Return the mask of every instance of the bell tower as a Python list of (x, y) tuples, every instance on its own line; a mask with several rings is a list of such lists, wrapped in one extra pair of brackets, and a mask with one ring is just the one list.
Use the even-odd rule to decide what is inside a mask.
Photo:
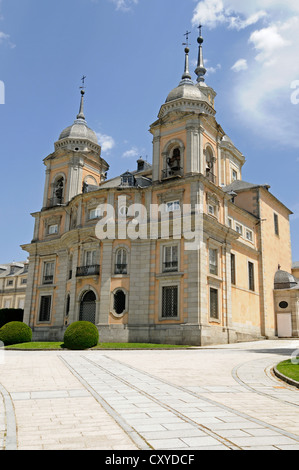
[(158, 120), (151, 125), (150, 130), (153, 136), (153, 182), (160, 182), (176, 178), (180, 178), (199, 173), (206, 174), (205, 150), (206, 141), (204, 136), (209, 126), (209, 134), (213, 136), (211, 144), (215, 155), (217, 151), (216, 146), (217, 135), (219, 127), (215, 120), (216, 112), (214, 106), (215, 91), (205, 84), (204, 78), (206, 71), (204, 67), (202, 47), (203, 39), (201, 35), (198, 39), (199, 47), (198, 64), (195, 72), (198, 78), (196, 85), (193, 81), (189, 69), (189, 52), (188, 35), (185, 45), (185, 60), (184, 71), (179, 85), (170, 92), (158, 115)]
[(44, 163), (46, 167), (46, 178), (43, 203), (43, 210), (67, 204), (73, 198), (77, 195), (83, 192), (87, 192), (89, 187), (99, 187), (106, 178), (106, 174), (109, 169), (109, 165), (101, 156), (101, 148), (98, 142), (96, 133), (88, 127), (85, 117), (84, 110), (84, 99), (85, 93), (84, 86), (81, 89), (81, 96), (79, 112), (73, 124), (62, 131), (57, 142), (55, 142), (55, 151), (44, 159)]

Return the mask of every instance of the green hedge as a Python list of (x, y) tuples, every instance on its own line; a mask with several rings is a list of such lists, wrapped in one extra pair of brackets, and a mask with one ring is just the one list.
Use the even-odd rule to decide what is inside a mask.
[(27, 343), (32, 341), (32, 331), (30, 327), (23, 323), (19, 322), (11, 322), (3, 326), (0, 330), (0, 339), (4, 344), (6, 346), (17, 344)]
[(22, 309), (0, 309), (0, 328), (1, 328), (6, 324), (12, 322), (23, 322), (24, 314), (24, 310)]
[(79, 321), (74, 323), (69, 326), (65, 332), (64, 337), (64, 345), (67, 349), (76, 350), (83, 350), (91, 348), (97, 345), (99, 341), (99, 332), (96, 326), (92, 323), (83, 321)]

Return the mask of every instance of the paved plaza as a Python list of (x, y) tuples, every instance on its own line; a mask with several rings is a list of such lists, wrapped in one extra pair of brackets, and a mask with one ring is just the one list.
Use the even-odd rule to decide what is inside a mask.
[(206, 450), (299, 450), (299, 390), (282, 382), (273, 375), (272, 368), (280, 361), (288, 358), (299, 345), (299, 341), (278, 340), (185, 350), (115, 351), (44, 351), (40, 352), (2, 351), (0, 366), (0, 448), (8, 450), (108, 450), (112, 451), (161, 450), (183, 451)]

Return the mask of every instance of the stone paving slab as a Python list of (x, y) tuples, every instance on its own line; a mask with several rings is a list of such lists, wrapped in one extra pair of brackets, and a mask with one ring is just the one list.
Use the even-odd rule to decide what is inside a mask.
[(284, 384), (271, 374), (271, 367), (284, 358), (290, 342), (285, 341), (270, 341), (184, 351), (146, 351), (28, 352), (10, 352), (5, 354), (5, 360), (0, 366), (0, 448), (9, 448), (41, 450), (136, 450), (140, 449), (175, 450), (224, 450), (233, 449), (256, 450), (299, 450), (299, 397), (298, 390)]

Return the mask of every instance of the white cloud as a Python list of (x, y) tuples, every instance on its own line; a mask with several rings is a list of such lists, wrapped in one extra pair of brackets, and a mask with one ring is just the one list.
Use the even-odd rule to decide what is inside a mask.
[(259, 8), (257, 11), (240, 8), (240, 3), (252, 3), (251, 2), (235, 2), (231, 0), (202, 0), (197, 5), (194, 11), (192, 22), (193, 25), (198, 25), (199, 23), (209, 28), (214, 28), (220, 24), (227, 24), (229, 28), (240, 30), (257, 23), (259, 21), (267, 16), (267, 12), (264, 10)]
[(232, 72), (239, 72), (246, 69), (246, 74), (242, 73), (238, 74), (231, 89), (232, 101), (238, 101), (239, 106), (234, 108), (235, 116), (249, 128), (273, 142), (293, 147), (299, 147), (298, 131), (299, 125), (299, 105), (295, 106), (290, 97), (295, 94), (290, 85), (299, 79), (298, 47), (299, 41), (299, 0), (251, 0), (247, 2), (238, 0), (201, 0), (197, 5), (191, 22), (195, 25), (200, 23), (209, 28), (224, 26), (231, 30), (235, 30), (236, 44), (238, 40), (238, 31), (249, 29), (248, 42), (241, 48), (242, 59), (237, 60), (231, 68)]
[(230, 68), (234, 71), (237, 72), (243, 71), (248, 69), (247, 59), (240, 59)]
[(229, 18), (229, 27), (233, 29), (241, 30), (246, 28), (257, 23), (258, 22), (263, 18), (267, 17), (267, 13), (264, 11), (259, 11), (244, 19), (244, 20), (239, 17), (233, 17), (233, 16)]
[(267, 65), (270, 58), (270, 64), (274, 58), (274, 55), (277, 56), (278, 51), (286, 46), (291, 45), (291, 42), (281, 36), (278, 25), (272, 25), (267, 28), (262, 28), (264, 29), (254, 31), (251, 35), (249, 41), (259, 53), (255, 59), (261, 62), (267, 61)]
[(211, 67), (207, 66), (206, 68), (207, 72), (207, 75), (216, 73), (216, 72), (222, 68), (221, 65), (222, 64), (217, 64), (217, 66), (216, 67), (210, 66)]
[(97, 132), (97, 136), (103, 153), (108, 153), (115, 147), (115, 143), (114, 139), (110, 136), (104, 134), (98, 133)]
[(130, 149), (123, 153), (122, 157), (125, 158), (130, 158), (139, 157), (140, 155), (140, 153), (137, 147), (133, 147)]
[(109, 0), (116, 5), (116, 10), (124, 11), (128, 11), (131, 10), (134, 5), (137, 5), (139, 0)]

